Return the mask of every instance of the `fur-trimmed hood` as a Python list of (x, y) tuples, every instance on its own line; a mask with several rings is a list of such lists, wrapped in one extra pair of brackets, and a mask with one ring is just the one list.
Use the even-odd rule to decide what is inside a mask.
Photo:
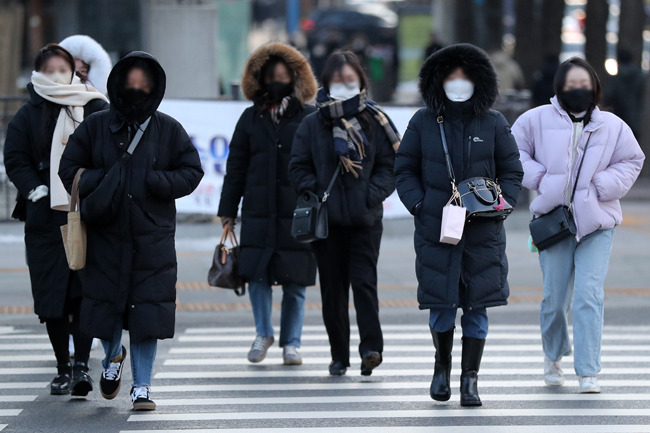
[(72, 54), (74, 58), (80, 59), (89, 66), (88, 80), (90, 84), (102, 93), (107, 95), (107, 80), (112, 67), (112, 63), (108, 54), (99, 43), (89, 36), (83, 35), (72, 35), (61, 41), (60, 45)]
[(443, 87), (443, 81), (456, 67), (461, 67), (474, 84), (475, 88), (472, 98), (474, 111), (476, 114), (487, 112), (496, 101), (498, 96), (497, 75), (488, 55), (481, 49), (471, 44), (463, 43), (446, 47), (434, 53), (424, 62), (419, 75), (419, 88), (423, 99), (427, 107), (436, 113), (442, 113), (444, 109), (444, 104), (446, 97)]
[(315, 96), (318, 88), (316, 80), (309, 63), (305, 57), (296, 49), (286, 44), (278, 42), (273, 42), (261, 46), (252, 53), (246, 65), (242, 79), (242, 90), (245, 97), (250, 100), (253, 100), (260, 88), (259, 81), (259, 75), (263, 66), (271, 57), (276, 56), (282, 58), (293, 71), (295, 75), (294, 88), (294, 93), (297, 99), (302, 103), (312, 100)]

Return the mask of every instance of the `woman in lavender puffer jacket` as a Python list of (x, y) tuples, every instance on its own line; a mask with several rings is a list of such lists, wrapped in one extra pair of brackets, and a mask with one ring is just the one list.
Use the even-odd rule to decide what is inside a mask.
[[(551, 104), (535, 108), (523, 114), (513, 126), (512, 132), (518, 144), (525, 173), (522, 185), (538, 193), (529, 208), (538, 217), (561, 205), (568, 205), (575, 181), (577, 185), (572, 209), (577, 228), (577, 236), (562, 241), (540, 252), (540, 260), (544, 283), (544, 295), (540, 310), (540, 319), (545, 362), (544, 378), (547, 385), (562, 385), (564, 380), (560, 362), (562, 357), (571, 353), (567, 317), (573, 295), (574, 366), (582, 393), (599, 393), (600, 389), (596, 377), (600, 370), (600, 359), (603, 319), (604, 281), (607, 271), (612, 244), (614, 227), (622, 223), (622, 212), (619, 200), (629, 191), (642, 168), (644, 156), (630, 128), (621, 119), (610, 113), (601, 111), (597, 105), (601, 96), (601, 87), (597, 74), (585, 60), (573, 58), (564, 62), (559, 68), (554, 81), (555, 96), (551, 100)], [(584, 153), (584, 161), (578, 180), (576, 174)]]

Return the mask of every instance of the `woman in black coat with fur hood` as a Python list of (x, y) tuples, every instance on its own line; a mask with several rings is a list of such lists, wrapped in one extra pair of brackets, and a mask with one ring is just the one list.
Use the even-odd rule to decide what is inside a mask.
[(446, 401), (450, 398), (451, 355), (457, 308), (463, 308), (462, 320), (461, 406), (481, 406), (477, 388), (477, 377), (488, 327), (486, 308), (506, 304), (509, 293), (507, 278), (506, 238), (502, 220), (474, 220), (465, 224), (463, 237), (457, 246), (439, 242), (443, 209), (453, 194), (444, 154), (439, 122), (442, 122), (456, 181), (482, 176), (497, 180), (505, 200), (514, 206), (521, 187), (523, 172), (516, 143), (510, 132), (510, 127), (501, 113), (490, 109), (498, 96), (497, 75), (485, 52), (471, 44), (457, 44), (440, 50), (427, 59), (420, 72), (420, 90), (427, 107), (417, 112), (411, 120), (396, 157), (395, 170), (398, 194), (406, 207), (415, 217), (416, 274), (419, 282), (418, 297), (421, 309), (430, 309), (430, 328), (436, 350), (435, 369), (430, 391), (433, 400)]
[(316, 81), (308, 62), (300, 52), (286, 44), (276, 42), (264, 45), (257, 49), (248, 60), (242, 80), (242, 88), (246, 97), (255, 103), (246, 109), (239, 120), (231, 141), (226, 174), (220, 200), (219, 211), (225, 230), (233, 229), (240, 201), (243, 196), (242, 211), (241, 246), (239, 272), (248, 285), (257, 334), (247, 358), (251, 362), (261, 362), (265, 357), (268, 349), (274, 342), (274, 333), (271, 321), (273, 285), (281, 285), (283, 293), (281, 317), (280, 345), (283, 349), (284, 365), (301, 364), (300, 347), (306, 287), (315, 283), (316, 262), (309, 246), (295, 241), (289, 234), (297, 195), (289, 183), (288, 168), (294, 135), (304, 117), (315, 110), (314, 106), (305, 103), (314, 98), (317, 88)]

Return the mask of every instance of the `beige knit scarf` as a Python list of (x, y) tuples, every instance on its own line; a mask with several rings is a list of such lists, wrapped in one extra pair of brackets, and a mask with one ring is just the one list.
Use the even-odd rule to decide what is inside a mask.
[(64, 211), (68, 211), (70, 198), (58, 175), (59, 163), (69, 137), (83, 120), (84, 116), (84, 106), (93, 99), (101, 99), (108, 102), (107, 98), (91, 86), (83, 84), (75, 74), (71, 84), (59, 84), (49, 79), (45, 74), (33, 70), (31, 80), (35, 92), (46, 100), (62, 106), (58, 116), (52, 139), (52, 143), (50, 155), (50, 205), (52, 209)]

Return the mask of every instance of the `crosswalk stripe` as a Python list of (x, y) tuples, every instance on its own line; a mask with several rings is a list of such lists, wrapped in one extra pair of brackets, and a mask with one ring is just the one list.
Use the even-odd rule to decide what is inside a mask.
[(12, 403), (13, 402), (30, 402), (35, 400), (39, 396), (35, 395), (0, 395), (0, 402)]
[[(239, 327), (202, 327), (186, 328), (185, 334), (193, 334), (218, 333), (229, 334), (237, 332), (248, 333), (256, 333), (255, 327), (250, 326), (243, 326)], [(540, 332), (540, 325), (490, 325), (490, 331), (507, 331), (514, 332), (515, 330), (532, 331)], [(605, 334), (612, 331), (643, 332), (650, 332), (650, 326), (624, 325), (605, 325), (603, 329)], [(401, 331), (405, 332), (412, 331), (421, 332), (427, 329), (427, 322), (420, 325), (382, 325), (382, 331)], [(320, 332), (325, 333), (325, 327), (320, 325), (304, 325), (301, 330), (306, 333), (311, 332)], [(352, 332), (358, 332), (358, 327), (354, 325), (350, 327)], [(281, 327), (273, 326), (274, 329), (277, 333)], [(570, 332), (574, 328), (569, 325)]]
[(7, 424), (0, 424), (0, 431), (3, 431), (7, 426)]
[(5, 351), (17, 351), (40, 350), (47, 350), (52, 351), (52, 346), (48, 343), (31, 343), (19, 344), (21, 343), (16, 344), (12, 343), (13, 344), (0, 344), (0, 350)]
[[(366, 403), (401, 402), (432, 402), (430, 396), (425, 394), (416, 395), (373, 395), (351, 396), (344, 395), (328, 396), (273, 397), (215, 398), (198, 398), (156, 399), (157, 406), (216, 406), (239, 405), (276, 405), (317, 404)], [(650, 394), (561, 394), (554, 393), (550, 394), (480, 394), (483, 402), (524, 401), (650, 401)]]
[[(247, 364), (247, 361), (237, 358), (231, 357), (229, 358), (170, 358), (165, 361), (163, 365), (172, 366), (235, 366)], [(482, 365), (492, 363), (509, 364), (532, 363), (539, 364), (544, 362), (542, 356), (491, 356), (487, 355), (483, 357)], [(403, 365), (416, 364), (432, 364), (434, 360), (433, 356), (392, 356), (384, 351), (383, 364), (399, 364)], [(650, 356), (626, 356), (606, 355), (601, 357), (601, 361), (605, 363), (610, 362), (641, 363), (650, 362)], [(303, 359), (303, 364), (328, 364), (332, 358), (328, 357), (307, 357)], [(281, 363), (283, 358), (276, 356), (267, 356), (265, 359), (265, 365), (271, 363)], [(569, 366), (573, 361), (573, 357), (566, 357), (561, 360)]]
[[(230, 345), (221, 347), (217, 346), (172, 347), (169, 351), (169, 355), (194, 354), (245, 354), (250, 348), (251, 340), (247, 346), (241, 345), (236, 346)], [(541, 344), (523, 344), (519, 345), (497, 344), (487, 344), (484, 349), (484, 353), (495, 352), (535, 352), (543, 355)], [(395, 352), (395, 353), (414, 352), (426, 352), (435, 353), (432, 344), (407, 345), (390, 344), (384, 346), (384, 353)], [(650, 346), (604, 344), (602, 347), (602, 352), (650, 352)], [(301, 354), (322, 353), (330, 353), (330, 345), (307, 345), (300, 348)], [(453, 353), (459, 355), (462, 351), (459, 343), (454, 348)], [(273, 352), (273, 348), (269, 350)]]
[[(298, 369), (270, 370), (220, 371), (168, 371), (155, 374), (155, 379), (191, 379), (214, 378), (237, 378), (284, 377), (288, 378), (295, 377), (329, 377), (329, 373), (326, 368), (318, 370), (302, 370)], [(540, 376), (543, 372), (543, 368), (481, 368), (479, 375), (483, 376), (535, 375)], [(421, 369), (404, 368), (400, 369), (389, 369), (379, 368), (372, 373), (374, 377), (399, 377), (430, 376), (433, 368)], [(613, 375), (649, 375), (650, 371), (647, 367), (631, 368), (620, 367), (603, 368), (600, 376)], [(43, 368), (43, 373), (52, 371)], [(460, 373), (456, 371), (451, 373)]]
[(262, 420), (285, 419), (342, 419), (365, 418), (435, 418), (478, 417), (572, 417), (581, 416), (646, 417), (650, 417), (650, 409), (638, 409), (602, 408), (594, 409), (588, 408), (520, 409), (491, 409), (483, 408), (479, 410), (473, 409), (430, 409), (366, 411), (313, 411), (291, 412), (233, 412), (223, 413), (209, 412), (187, 413), (165, 413), (128, 416), (128, 421), (140, 422), (181, 421), (230, 420)]
[(49, 367), (43, 367), (25, 368), (19, 367), (21, 368), (0, 368), (0, 375), (19, 375), (26, 374), (24, 375), (37, 374), (52, 374), (56, 372), (55, 368)]
[[(273, 428), (246, 428), (245, 433), (300, 433), (304, 432), (313, 433), (367, 433), (371, 431), (375, 433), (504, 433), (547, 433), (551, 432), (559, 433), (650, 433), (650, 425), (568, 425), (525, 426), (519, 425), (493, 425), (471, 426), (434, 426), (418, 427), (414, 426), (368, 427), (309, 427), (289, 428), (285, 427)], [(184, 429), (168, 430), (123, 430), (119, 433), (214, 433), (215, 429)], [(219, 429), (218, 433), (242, 433), (242, 429)]]
[(0, 340), (23, 339), (27, 340), (38, 339), (49, 339), (48, 335), (44, 334), (3, 334), (5, 335), (0, 335)]
[(43, 388), (49, 385), (49, 382), (0, 382), (0, 389), (21, 389), (25, 388), (34, 389)]
[(11, 416), (18, 416), (22, 411), (22, 409), (0, 409), (0, 417)]
[[(187, 342), (242, 342), (242, 336), (238, 335), (183, 335), (178, 337), (177, 341), (186, 343)], [(501, 340), (528, 340), (541, 341), (541, 335), (538, 333), (490, 333), (488, 337), (488, 341)], [(431, 341), (431, 335), (419, 332), (417, 333), (383, 333), (384, 340), (396, 340), (400, 341), (407, 340), (422, 340)], [(603, 334), (603, 340), (628, 341), (639, 341), (650, 342), (650, 334), (646, 335), (632, 334)], [(327, 335), (321, 334), (308, 334), (301, 337), (301, 341), (327, 341)], [(351, 335), (351, 341), (359, 341), (359, 335)], [(459, 334), (455, 339), (460, 342)]]
[[(327, 390), (333, 391), (344, 390), (376, 390), (399, 389), (429, 389), (429, 380), (418, 382), (345, 382), (313, 383), (280, 383), (268, 384), (264, 383), (244, 384), (205, 384), (159, 385), (154, 386), (155, 393), (204, 392), (249, 391), (304, 391)], [(480, 380), (480, 386), (482, 390), (493, 388), (525, 388), (530, 387), (539, 388), (545, 386), (541, 378), (536, 380)], [(628, 380), (600, 379), (599, 384), (604, 387), (650, 388), (650, 380), (632, 379)], [(569, 390), (573, 387), (564, 386)]]
[(43, 361), (55, 361), (56, 359), (54, 355), (14, 355), (0, 356), (0, 362), (22, 362)]

